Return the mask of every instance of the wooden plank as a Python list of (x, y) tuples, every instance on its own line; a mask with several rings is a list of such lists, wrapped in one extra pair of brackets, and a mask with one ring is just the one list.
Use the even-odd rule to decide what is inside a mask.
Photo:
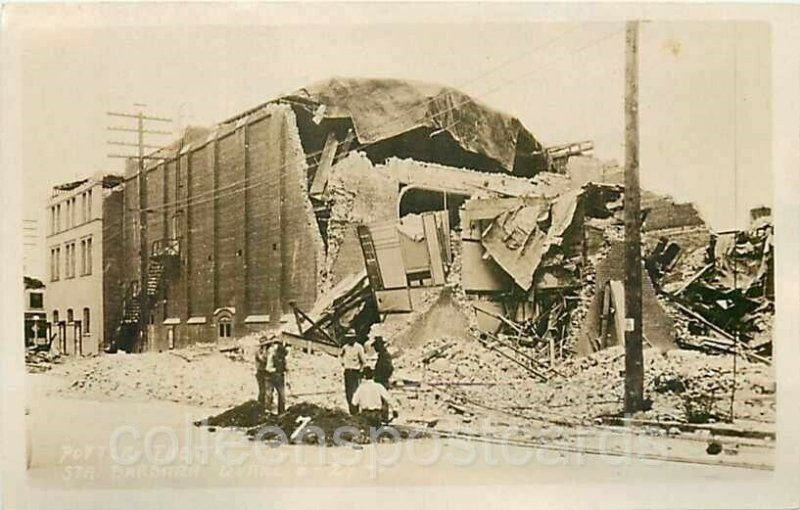
[(373, 289), (382, 289), (384, 287), (376, 252), (373, 240), (369, 228), (363, 224), (357, 227), (357, 234), (361, 245), (362, 251), (364, 257), (367, 274), (370, 285)]
[(687, 315), (688, 315), (698, 320), (715, 331), (721, 335), (725, 338), (730, 340), (734, 340), (733, 336), (721, 328), (715, 325), (703, 317), (686, 306), (676, 301), (673, 301), (676, 306)]
[(312, 331), (316, 331), (326, 338), (329, 342), (333, 344), (337, 344), (336, 340), (333, 338), (306, 314), (302, 310), (295, 306), (291, 305), (292, 309), (304, 319), (310, 323), (310, 329), (303, 332), (301, 328), (301, 334), (305, 337), (306, 333)]
[(693, 276), (683, 283), (680, 288), (671, 293), (671, 294), (676, 296), (680, 294), (693, 283), (709, 270), (714, 264), (708, 264), (700, 270)]
[(445, 268), (442, 259), (442, 248), (439, 238), (439, 234), (437, 230), (435, 216), (432, 214), (422, 214), (426, 242), (427, 244), (431, 267), (431, 274), (434, 285), (443, 285), (446, 283), (445, 276)]
[(325, 190), (336, 153), (338, 147), (338, 143), (333, 132), (330, 132), (327, 138), (321, 154), (310, 190), (310, 195), (321, 195)]
[(392, 221), (373, 224), (368, 226), (375, 252), (376, 258), (382, 281), (381, 289), (390, 289), (403, 288), (408, 286), (396, 222)]
[(440, 224), (439, 224), (442, 234), (442, 239), (444, 259), (448, 265), (452, 262), (452, 255), (450, 239), (450, 228), (449, 211), (446, 210), (437, 212)]

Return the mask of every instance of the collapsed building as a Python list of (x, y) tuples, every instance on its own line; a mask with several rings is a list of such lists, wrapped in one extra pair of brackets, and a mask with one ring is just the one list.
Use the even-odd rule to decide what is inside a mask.
[[(552, 168), (553, 163), (544, 147), (514, 118), (487, 108), (453, 89), (394, 80), (334, 79), (277, 99), (232, 118), (211, 129), (189, 128), (180, 140), (149, 156), (144, 173), (145, 188), (140, 191), (135, 160), (129, 163), (118, 201), (109, 201), (108, 217), (117, 218), (122, 240), (105, 252), (106, 263), (118, 268), (104, 294), (108, 315), (120, 318), (116, 342), (130, 350), (159, 349), (226, 338), (262, 327), (291, 310), (290, 302), (309, 310), (322, 290), (331, 287), (363, 263), (355, 229), (340, 225), (349, 193), (358, 197), (348, 214), (362, 214), (365, 221), (397, 218), (398, 211), (417, 211), (429, 208), (437, 196), (450, 201), (452, 211), (476, 188), (508, 179), (524, 180)], [(348, 189), (329, 185), (329, 180), (365, 179), (370, 171), (370, 181)], [(150, 323), (144, 336), (137, 330), (143, 302), (149, 304)], [(146, 240), (141, 239), (140, 210), (147, 210)], [(141, 267), (146, 271), (147, 288), (140, 289)], [(456, 183), (452, 190), (439, 184), (441, 178)], [(358, 211), (358, 204), (370, 204), (371, 212)], [(138, 253), (143, 242), (148, 253)]]
[[(546, 148), (516, 118), (497, 112), (450, 88), (397, 80), (331, 79), (258, 106), (211, 128), (188, 128), (181, 139), (152, 155), (144, 174), (145, 189), (138, 190), (137, 168), (132, 162), (105, 215), (116, 218), (122, 240), (108, 249), (107, 261), (119, 269), (104, 296), (106, 312), (118, 318), (117, 346), (131, 351), (172, 349), (199, 342), (220, 342), (281, 323), (290, 340), (313, 341), (320, 349), (336, 347), (342, 331), (350, 327), (365, 335), (390, 337), (394, 343), (414, 345), (430, 335), (472, 337), (544, 379), (564, 357), (586, 354), (621, 342), (624, 334), (622, 185), (619, 166), (592, 158), (589, 141)], [(683, 334), (696, 335), (698, 318), (688, 316), (698, 301), (680, 300), (664, 291), (669, 280), (713, 240), (712, 233), (693, 205), (676, 203), (667, 197), (642, 192), (645, 257), (643, 297), (644, 341), (663, 350), (686, 345)], [(147, 210), (146, 240), (140, 239), (140, 209)], [(138, 331), (143, 302), (150, 320), (145, 332)], [(145, 267), (147, 286), (140, 288), (140, 267)]]

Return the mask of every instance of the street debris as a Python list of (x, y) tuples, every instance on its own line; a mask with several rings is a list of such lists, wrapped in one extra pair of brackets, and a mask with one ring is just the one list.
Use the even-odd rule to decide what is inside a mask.
[[(290, 406), (285, 412), (279, 415), (273, 415), (255, 400), (249, 400), (214, 416), (194, 422), (194, 426), (201, 426), (211, 428), (221, 427), (244, 428), (251, 440), (266, 441), (281, 441), (287, 444), (291, 443), (333, 445), (343, 446), (349, 443), (364, 444), (371, 442), (373, 438), (377, 440), (406, 439), (410, 436), (406, 429), (397, 429), (389, 425), (379, 428), (363, 416), (350, 414), (342, 408), (327, 408), (312, 403), (304, 402)], [(422, 434), (416, 433), (412, 437), (422, 437)]]
[(30, 373), (39, 373), (48, 371), (52, 368), (54, 364), (58, 364), (63, 363), (63, 359), (59, 353), (53, 350), (49, 351), (45, 351), (34, 348), (27, 348), (25, 354), (25, 360), (27, 371)]

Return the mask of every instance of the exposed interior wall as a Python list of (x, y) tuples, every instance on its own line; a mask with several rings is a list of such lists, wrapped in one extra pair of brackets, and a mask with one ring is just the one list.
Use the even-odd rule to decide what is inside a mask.
[(339, 161), (333, 168), (326, 192), (331, 204), (331, 213), (328, 225), (328, 250), (325, 265), (325, 287), (331, 288), (348, 276), (363, 271), (364, 261), (356, 230), (358, 224), (395, 220), (397, 218), (396, 205), (399, 194), (399, 182), (391, 176), (377, 171), (365, 155), (356, 152)]

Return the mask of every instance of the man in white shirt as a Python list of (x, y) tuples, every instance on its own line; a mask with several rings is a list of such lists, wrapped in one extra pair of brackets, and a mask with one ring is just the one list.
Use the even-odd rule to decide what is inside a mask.
[(340, 359), (344, 372), (345, 394), (350, 414), (356, 414), (357, 410), (352, 403), (352, 397), (359, 385), (361, 373), (361, 371), (365, 365), (365, 353), (362, 345), (358, 343), (354, 332), (351, 329), (345, 337), (346, 344), (342, 347), (340, 354)]
[[(388, 417), (388, 411), (396, 406), (385, 387), (373, 380), (373, 371), (371, 367), (365, 367), (363, 370), (363, 379), (352, 397), (352, 405), (358, 409), (359, 414), (369, 419), (372, 425), (376, 427), (380, 426), (382, 422), (387, 421)], [(396, 410), (392, 415), (397, 416)]]

